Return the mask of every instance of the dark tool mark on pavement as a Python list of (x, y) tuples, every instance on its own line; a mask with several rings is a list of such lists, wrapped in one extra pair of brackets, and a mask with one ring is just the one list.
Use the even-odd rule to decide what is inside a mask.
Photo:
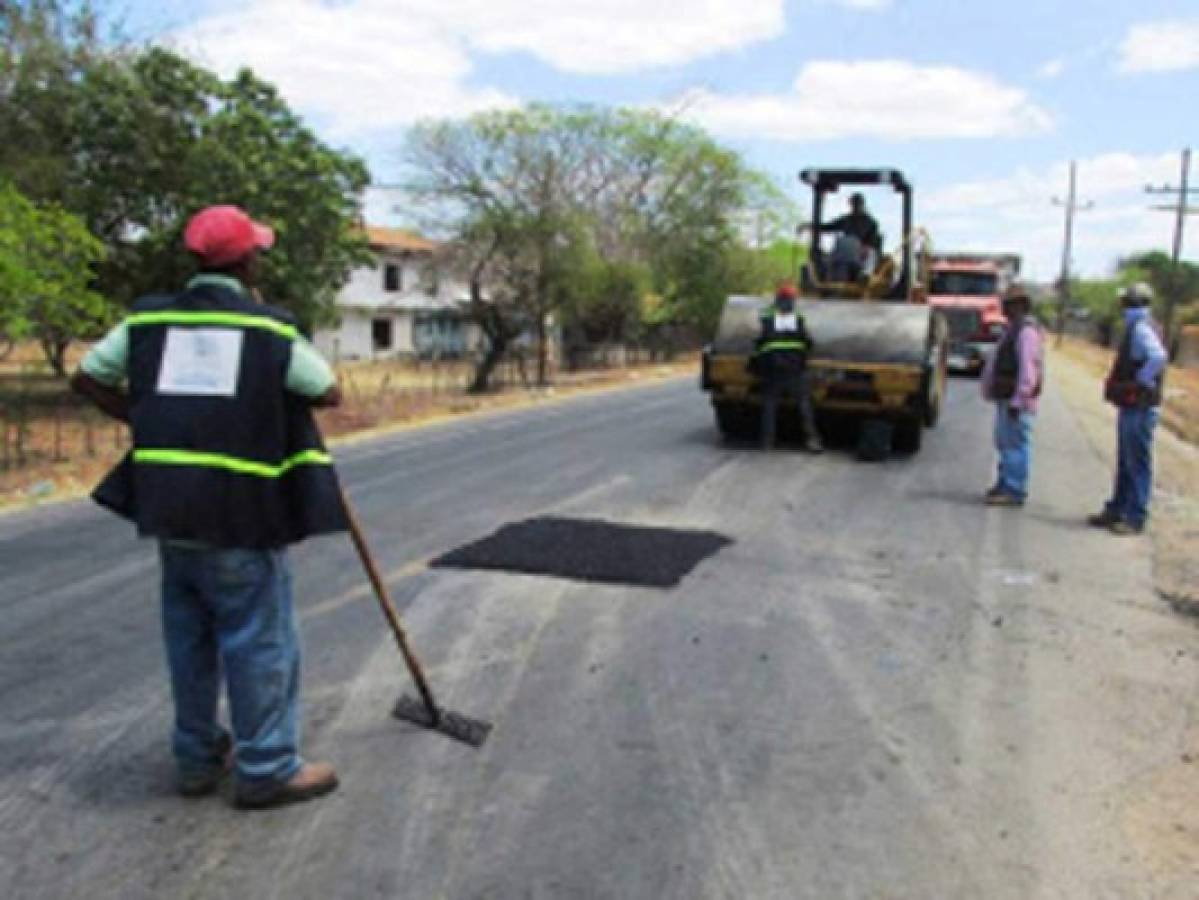
[(625, 525), (601, 521), (550, 517), (540, 517), (505, 526), (487, 538), (462, 546), (432, 561), (432, 568), (475, 568), (543, 575), (584, 581), (667, 588), (677, 585), (700, 562), (733, 542), (730, 538), (713, 532)]

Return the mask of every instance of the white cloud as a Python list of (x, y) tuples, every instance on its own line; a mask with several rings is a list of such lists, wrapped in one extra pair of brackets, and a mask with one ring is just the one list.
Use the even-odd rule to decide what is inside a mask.
[(277, 84), (291, 103), (328, 121), (331, 133), (343, 136), (405, 124), (424, 116), (452, 116), (517, 102), (498, 90), (471, 85), (472, 53), (525, 52), (562, 71), (596, 74), (632, 72), (658, 66), (677, 65), (782, 35), (785, 27), (784, 0), (676, 0), (671, 5), (632, 0), (342, 0), (249, 0), (240, 6), (203, 19), (170, 36), (182, 49), (226, 75), (245, 65)]
[(394, 0), (385, 4), (415, 17), (437, 22), (463, 36), (474, 48), (494, 52), (525, 51), (562, 71), (591, 74), (632, 72), (660, 66), (677, 65), (781, 36), (785, 28), (784, 0), (674, 0), (670, 4), (639, 0)]
[(473, 67), (464, 47), (453, 36), (428, 23), (390, 14), (389, 4), (364, 3), (333, 8), (315, 0), (255, 0), (241, 10), (209, 17), (172, 37), (191, 56), (227, 75), (246, 65), (275, 84), (293, 105), (327, 119), (331, 133), (339, 135), (369, 131), (412, 121), (421, 117), (465, 114), (486, 107), (510, 105), (514, 99), (493, 90), (472, 88), (466, 83)]
[(1037, 71), (1038, 76), (1042, 78), (1049, 79), (1059, 77), (1065, 70), (1067, 65), (1066, 60), (1059, 58), (1055, 58), (1047, 61), (1040, 66)]
[(715, 132), (730, 136), (797, 141), (866, 137), (900, 140), (926, 138), (973, 138), (1026, 135), (1048, 131), (1053, 124), (1049, 114), (1032, 102), (1023, 90), (1001, 84), (989, 75), (949, 66), (922, 66), (899, 60), (819, 61), (804, 65), (790, 93), (725, 95), (700, 90), (686, 98), (691, 117)]
[(1135, 25), (1127, 33), (1120, 47), (1119, 70), (1126, 73), (1176, 71), (1199, 67), (1199, 18), (1189, 19), (1167, 20)]
[[(937, 247), (958, 250), (1013, 250), (1023, 253), (1030, 278), (1051, 281), (1060, 269), (1065, 210), (1053, 204), (1053, 198), (1065, 199), (1068, 181), (1068, 162), (1061, 162), (1039, 169), (1022, 168), (1006, 177), (958, 184), (916, 195), (918, 219), (930, 229)], [(1177, 181), (1179, 161), (1176, 153), (1142, 156), (1125, 153), (1108, 153), (1078, 161), (1077, 198), (1080, 203), (1092, 202), (1092, 209), (1076, 214), (1073, 269), (1088, 276), (1109, 274), (1119, 258), (1146, 249), (1167, 249), (1173, 220), (1164, 213), (1150, 210), (1152, 200), (1143, 194), (1144, 184)]]

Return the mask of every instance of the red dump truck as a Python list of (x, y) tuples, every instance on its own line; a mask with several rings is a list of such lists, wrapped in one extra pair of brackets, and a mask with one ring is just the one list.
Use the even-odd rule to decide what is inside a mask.
[(953, 253), (936, 255), (931, 260), (928, 304), (942, 312), (947, 322), (949, 333), (948, 368), (952, 371), (981, 374), (987, 355), (994, 347), (1003, 331), (1002, 295), (1019, 274), (1022, 259), (1016, 254)]

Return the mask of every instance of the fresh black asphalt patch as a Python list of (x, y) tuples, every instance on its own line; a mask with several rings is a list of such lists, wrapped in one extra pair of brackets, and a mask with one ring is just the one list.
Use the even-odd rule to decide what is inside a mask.
[(714, 532), (625, 525), (601, 521), (551, 517), (538, 517), (502, 527), (491, 536), (455, 549), (431, 562), (431, 567), (499, 570), (585, 581), (666, 588), (675, 586), (702, 561), (733, 542), (730, 538)]

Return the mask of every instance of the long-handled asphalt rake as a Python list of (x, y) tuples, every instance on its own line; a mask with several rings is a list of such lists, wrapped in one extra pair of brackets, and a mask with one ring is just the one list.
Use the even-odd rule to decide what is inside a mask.
[(419, 700), (407, 694), (401, 695), (393, 710), (393, 715), (398, 718), (438, 732), (474, 747), (479, 747), (485, 742), (492, 728), (490, 723), (461, 715), (437, 706), (421, 666), (410, 646), (404, 629), (386, 586), (378, 570), (358, 520), (343, 490), (342, 500), (350, 526), (352, 540), (372, 585), (374, 592), (420, 695)]

